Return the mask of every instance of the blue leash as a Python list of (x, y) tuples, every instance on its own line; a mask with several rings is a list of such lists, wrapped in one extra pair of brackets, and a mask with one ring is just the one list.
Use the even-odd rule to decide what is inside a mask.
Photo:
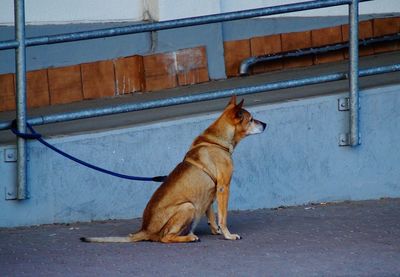
[(17, 129), (16, 124), (16, 120), (14, 120), (10, 129), (17, 136), (26, 139), (35, 139), (47, 147), (65, 157), (75, 162), (87, 167), (103, 173), (111, 175), (117, 177), (130, 180), (143, 181), (164, 182), (167, 176), (144, 177), (134, 176), (127, 175), (114, 172), (94, 165), (81, 160), (68, 154), (61, 150), (50, 144), (42, 138), (42, 135), (36, 132), (31, 125), (27, 123), (27, 126), (31, 133), (30, 134), (26, 133), (20, 133)]

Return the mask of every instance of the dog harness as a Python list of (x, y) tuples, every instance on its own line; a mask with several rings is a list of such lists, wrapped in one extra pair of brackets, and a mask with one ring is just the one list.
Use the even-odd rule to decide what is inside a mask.
[[(196, 167), (206, 173), (211, 179), (216, 185), (217, 183), (217, 177), (206, 167), (200, 163), (189, 157), (185, 157), (184, 160), (185, 161)], [(195, 149), (199, 147), (207, 146), (216, 147), (221, 149), (227, 152), (231, 155), (233, 152), (233, 146), (229, 144), (229, 147), (226, 147), (217, 143), (212, 142), (208, 141), (206, 141), (195, 145), (191, 150)]]
[(185, 161), (201, 170), (207, 174), (216, 185), (217, 183), (217, 178), (205, 167), (201, 164), (190, 158), (185, 158), (184, 161)]

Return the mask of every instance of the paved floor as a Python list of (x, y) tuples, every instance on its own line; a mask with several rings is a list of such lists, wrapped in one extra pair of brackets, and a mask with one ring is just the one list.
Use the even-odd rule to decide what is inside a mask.
[(400, 276), (400, 199), (383, 199), (376, 201), (345, 202), (334, 204), (325, 204), (241, 212), (231, 212), (229, 219), (231, 231), (239, 233), (244, 238), (239, 241), (227, 241), (218, 236), (211, 235), (206, 224), (202, 222), (198, 228), (197, 233), (202, 240), (198, 243), (165, 245), (159, 243), (143, 242), (128, 244), (93, 244), (79, 242), (79, 236), (91, 236), (124, 235), (138, 228), (141, 220), (115, 221), (61, 225), (52, 225), (24, 228), (0, 229), (0, 276)]

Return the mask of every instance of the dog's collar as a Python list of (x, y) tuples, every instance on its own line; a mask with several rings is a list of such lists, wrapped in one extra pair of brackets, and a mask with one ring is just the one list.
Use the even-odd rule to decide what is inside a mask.
[(211, 179), (214, 183), (215, 184), (217, 184), (217, 178), (204, 166), (200, 163), (199, 163), (194, 160), (190, 158), (187, 157), (183, 160), (185, 161), (196, 167), (206, 173)]
[(234, 149), (232, 145), (225, 145), (221, 142), (219, 142), (208, 140), (207, 139), (193, 146), (195, 147), (199, 147), (204, 145), (209, 146), (214, 146), (219, 148), (227, 152), (232, 155)]

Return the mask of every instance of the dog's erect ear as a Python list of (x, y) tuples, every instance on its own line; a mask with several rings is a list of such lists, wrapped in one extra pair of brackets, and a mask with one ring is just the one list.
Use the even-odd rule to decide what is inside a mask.
[(236, 95), (232, 95), (231, 99), (230, 100), (230, 101), (227, 106), (236, 106)]
[(237, 105), (236, 106), (237, 109), (241, 109), (244, 103), (244, 99), (242, 99), (240, 103)]
[(242, 99), (240, 103), (234, 106), (235, 117), (241, 120), (243, 120), (243, 112), (242, 108), (244, 101), (244, 99)]

